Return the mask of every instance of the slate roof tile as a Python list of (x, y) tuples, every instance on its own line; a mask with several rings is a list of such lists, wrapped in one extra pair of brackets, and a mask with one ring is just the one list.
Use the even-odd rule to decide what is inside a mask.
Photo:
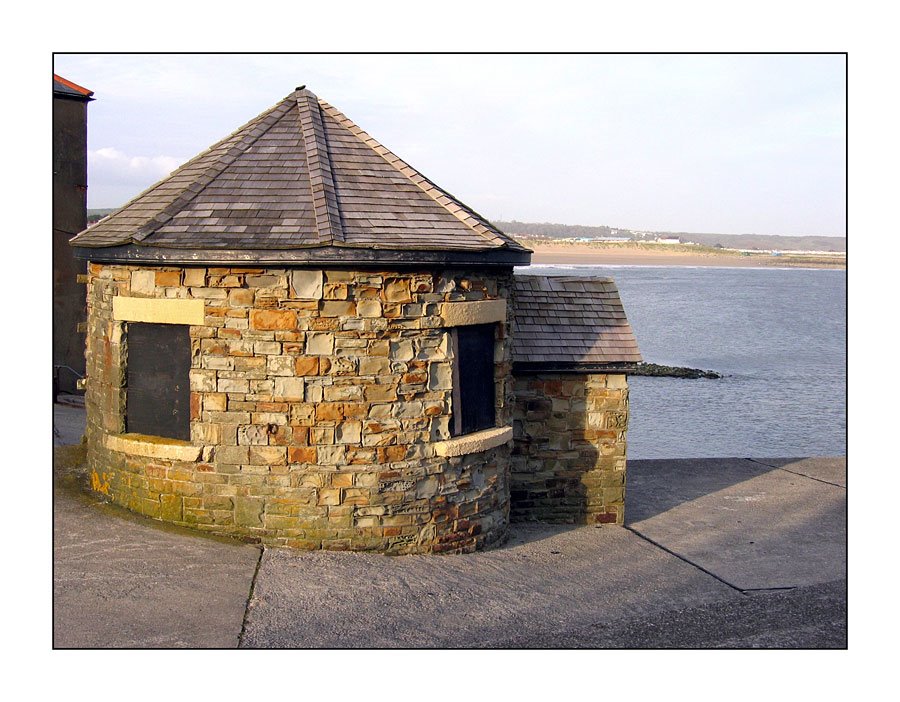
[(519, 363), (589, 364), (636, 363), (642, 360), (634, 334), (625, 314), (616, 286), (612, 279), (560, 276), (515, 275), (512, 294), (515, 313), (513, 317), (513, 361)]

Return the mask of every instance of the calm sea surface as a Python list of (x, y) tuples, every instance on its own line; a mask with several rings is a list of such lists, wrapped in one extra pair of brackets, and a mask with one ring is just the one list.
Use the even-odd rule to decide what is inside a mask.
[(730, 268), (553, 266), (537, 265), (519, 273), (607, 276), (615, 279), (645, 362), (714, 370), (727, 376), (717, 381), (638, 377), (629, 377), (631, 410), (628, 438), (628, 458), (733, 457), (784, 457), (846, 454), (846, 271), (828, 270)]

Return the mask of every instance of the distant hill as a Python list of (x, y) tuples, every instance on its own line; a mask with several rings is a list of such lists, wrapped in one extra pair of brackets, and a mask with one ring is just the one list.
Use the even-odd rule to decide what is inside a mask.
[(740, 235), (707, 233), (675, 232), (668, 231), (650, 232), (605, 226), (568, 225), (551, 223), (532, 223), (494, 220), (493, 223), (506, 233), (512, 236), (521, 235), (533, 237), (544, 237), (552, 239), (566, 239), (612, 237), (623, 237), (638, 241), (651, 241), (658, 237), (678, 237), (685, 243), (692, 242), (709, 246), (719, 245), (726, 248), (770, 250), (789, 250), (846, 252), (846, 237), (806, 236), (792, 236), (745, 234)]
[[(552, 239), (569, 239), (607, 237), (623, 237), (637, 241), (651, 241), (658, 237), (679, 237), (685, 243), (692, 242), (709, 246), (719, 245), (726, 248), (772, 250), (828, 251), (846, 252), (846, 237), (764, 235), (750, 234), (735, 235), (708, 233), (668, 232), (650, 232), (605, 226), (570, 225), (551, 223), (534, 223), (493, 220), (494, 224), (507, 234), (514, 236), (544, 237)], [(100, 209), (87, 209), (88, 224), (94, 223), (119, 208)]]

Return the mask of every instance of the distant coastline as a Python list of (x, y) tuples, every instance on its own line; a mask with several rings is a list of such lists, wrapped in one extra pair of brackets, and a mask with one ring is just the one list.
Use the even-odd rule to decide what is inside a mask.
[(518, 241), (534, 251), (532, 264), (587, 265), (685, 266), (781, 268), (787, 267), (800, 268), (846, 269), (846, 254), (832, 255), (813, 252), (772, 254), (764, 251), (745, 253), (732, 250), (690, 245), (664, 245), (645, 243), (609, 243), (597, 244), (550, 242), (522, 237), (516, 237)]
[[(768, 268), (816, 268), (846, 270), (846, 252), (796, 251), (785, 250), (774, 253), (765, 246), (782, 248), (820, 246), (828, 248), (835, 244), (827, 237), (801, 237), (757, 235), (689, 234), (658, 232), (637, 232), (630, 230), (556, 224), (545, 224), (497, 221), (496, 225), (534, 252), (531, 263), (546, 265), (733, 267)], [(638, 236), (668, 236), (701, 243), (666, 244), (650, 239), (635, 239), (631, 241), (575, 241), (576, 236), (608, 236), (612, 234)], [(88, 209), (89, 226), (118, 208)], [(719, 241), (730, 247), (753, 247), (748, 249), (726, 248), (708, 243)], [(572, 236), (567, 240), (557, 238), (561, 236)]]

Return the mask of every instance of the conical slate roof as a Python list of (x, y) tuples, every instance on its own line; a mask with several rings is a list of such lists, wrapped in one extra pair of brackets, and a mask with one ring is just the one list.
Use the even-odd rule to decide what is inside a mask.
[(303, 87), (298, 90), (189, 162), (115, 212), (70, 240), (78, 256), (96, 261), (136, 261), (166, 263), (260, 262), (270, 263), (460, 263), (490, 265), (527, 265), (530, 252), (370, 137), (344, 115)]

